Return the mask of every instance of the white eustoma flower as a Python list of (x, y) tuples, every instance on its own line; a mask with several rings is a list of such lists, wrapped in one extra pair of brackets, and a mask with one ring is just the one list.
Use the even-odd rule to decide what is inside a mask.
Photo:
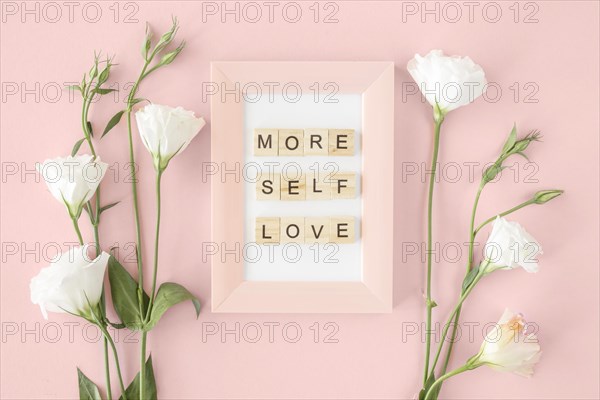
[(450, 56), (445, 56), (441, 50), (431, 50), (426, 56), (416, 55), (407, 64), (408, 71), (429, 103), (433, 106), (437, 118), (438, 106), (442, 116), (457, 108), (468, 104), (481, 96), (486, 87), (487, 83), (483, 69), (468, 57)]
[(527, 272), (538, 272), (537, 254), (542, 254), (542, 249), (540, 244), (516, 222), (509, 222), (505, 218), (498, 216), (493, 225), (492, 231), (485, 246), (485, 256), (486, 260), (483, 264), (489, 264), (486, 268), (486, 274), (498, 269), (514, 269), (520, 266)]
[(163, 171), (174, 156), (184, 150), (205, 124), (203, 117), (197, 118), (193, 112), (185, 110), (180, 107), (174, 108), (167, 106), (154, 104), (150, 104), (136, 112), (135, 116), (140, 134), (143, 142), (148, 151), (152, 154), (156, 171)]
[(101, 162), (99, 157), (94, 158), (92, 155), (86, 154), (74, 156), (69, 156), (64, 158), (60, 157), (47, 160), (42, 163), (37, 165), (38, 170), (46, 182), (51, 194), (59, 201), (65, 204), (69, 213), (72, 218), (79, 218), (83, 207), (93, 196), (105, 174), (108, 166), (106, 163)]
[(541, 349), (536, 336), (532, 333), (527, 334), (527, 326), (521, 314), (515, 314), (507, 309), (502, 316), (498, 323), (497, 328), (490, 331), (486, 336), (479, 353), (469, 360), (468, 364), (475, 368), (482, 365), (486, 365), (494, 369), (502, 371), (512, 372), (525, 377), (529, 377), (533, 375), (533, 367), (539, 361), (541, 354)]
[(44, 318), (48, 318), (48, 312), (65, 313), (70, 313), (90, 318), (90, 306), (94, 307), (99, 303), (102, 292), (105, 272), (110, 255), (103, 251), (97, 258), (93, 259), (88, 256), (88, 245), (73, 248), (55, 258), (48, 267), (42, 269), (37, 276), (33, 277), (30, 284), (31, 301), (40, 306)]

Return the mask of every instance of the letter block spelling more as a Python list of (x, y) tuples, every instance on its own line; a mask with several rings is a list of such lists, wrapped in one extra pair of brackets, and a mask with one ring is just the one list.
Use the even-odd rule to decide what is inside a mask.
[(352, 129), (326, 129), (322, 128), (296, 129), (286, 129), (256, 128), (254, 131), (254, 156), (350, 156), (354, 155), (355, 141), (355, 131)]

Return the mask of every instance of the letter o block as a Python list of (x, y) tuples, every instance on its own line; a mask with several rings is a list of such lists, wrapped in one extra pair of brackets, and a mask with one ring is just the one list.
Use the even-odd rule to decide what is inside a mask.
[(279, 129), (279, 156), (304, 156), (304, 131), (300, 129)]
[(304, 217), (282, 217), (280, 220), (280, 243), (305, 243), (305, 221)]

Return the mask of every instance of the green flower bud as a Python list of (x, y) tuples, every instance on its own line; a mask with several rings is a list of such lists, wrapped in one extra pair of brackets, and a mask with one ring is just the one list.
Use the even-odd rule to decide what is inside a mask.
[(545, 191), (540, 191), (535, 194), (533, 198), (535, 204), (543, 204), (559, 196), (565, 192), (562, 190), (543, 190)]
[(185, 46), (185, 42), (182, 42), (179, 47), (178, 47), (173, 51), (163, 56), (159, 63), (160, 67), (161, 66), (167, 65), (173, 62), (174, 60), (183, 49)]

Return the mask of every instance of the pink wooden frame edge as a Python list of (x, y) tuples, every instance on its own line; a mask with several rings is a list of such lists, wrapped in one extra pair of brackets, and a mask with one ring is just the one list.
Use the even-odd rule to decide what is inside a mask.
[[(222, 259), (220, 253), (212, 257), (211, 308), (213, 312), (272, 313), (383, 313), (392, 311), (393, 233), (393, 185), (394, 147), (394, 64), (390, 62), (212, 62), (211, 67), (211, 80), (218, 85), (251, 82), (272, 82), (274, 74), (278, 80), (299, 82), (304, 88), (310, 86), (317, 73), (324, 82), (337, 82), (341, 92), (363, 93), (363, 214), (361, 227), (363, 244), (363, 282), (266, 282), (244, 281), (243, 260), (232, 257)], [(243, 247), (244, 208), (243, 203), (243, 184), (234, 182), (222, 181), (220, 176), (213, 174), (211, 211), (212, 241), (222, 248), (233, 249), (238, 242)], [(243, 133), (243, 102), (237, 102), (234, 96), (224, 97), (214, 95), (211, 99), (211, 161), (221, 164), (243, 163), (243, 140), (230, 140), (233, 132)]]

